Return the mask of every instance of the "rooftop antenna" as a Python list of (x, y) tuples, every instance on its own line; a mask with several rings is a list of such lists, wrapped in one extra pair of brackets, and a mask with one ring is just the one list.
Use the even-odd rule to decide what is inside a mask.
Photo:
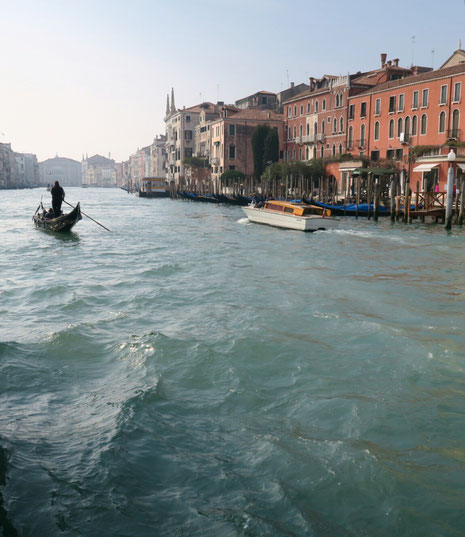
[(202, 101), (202, 92), (199, 93), (200, 101), (201, 103)]
[(287, 69), (286, 69), (287, 85), (288, 89), (289, 87), (289, 74)]
[(412, 36), (412, 66), (414, 65), (414, 57), (415, 41), (415, 36)]
[(220, 84), (217, 84), (217, 103), (219, 100)]
[(432, 60), (432, 67), (434, 70), (434, 58), (435, 50), (433, 49), (431, 50)]

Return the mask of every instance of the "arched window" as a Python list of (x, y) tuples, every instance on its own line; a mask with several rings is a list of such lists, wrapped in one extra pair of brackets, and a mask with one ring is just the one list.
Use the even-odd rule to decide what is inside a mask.
[(324, 119), (321, 123), (321, 133), (324, 134), (325, 132), (325, 124)]
[(332, 156), (335, 156), (336, 154), (336, 146), (334, 143), (332, 146)]
[(319, 102), (317, 101), (315, 101), (315, 112), (318, 112), (319, 110)]
[(313, 159), (316, 159), (317, 155), (317, 151), (316, 147), (313, 147)]
[(403, 122), (402, 118), (400, 118), (398, 119), (397, 130), (397, 135), (399, 138), (402, 132), (403, 134)]
[(339, 143), (339, 149), (338, 147), (339, 151), (338, 150), (339, 154), (342, 154), (342, 145), (343, 144)]
[(440, 133), (444, 133), (445, 131), (445, 129), (446, 115), (444, 111), (442, 111), (439, 116), (439, 125), (438, 132)]
[(379, 121), (376, 121), (374, 127), (374, 140), (377, 141), (379, 140), (380, 126), (380, 125)]
[(297, 159), (296, 158), (296, 150), (294, 146), (293, 153), (293, 160)]
[(324, 158), (324, 148), (322, 145), (320, 152), (321, 158)]
[(333, 134), (336, 134), (337, 132), (337, 120), (335, 117), (333, 120)]
[(296, 126), (294, 126), (293, 131), (293, 137), (295, 140), (296, 136)]
[(323, 111), (326, 110), (326, 101), (327, 100), (323, 99), (322, 104), (322, 109)]
[(296, 118), (297, 114), (297, 107), (298, 106), (294, 105), (294, 115)]
[(343, 133), (344, 131), (344, 120), (342, 116), (340, 118), (340, 132)]
[(300, 128), (300, 135), (302, 138), (303, 134), (303, 126), (301, 123)]
[(416, 136), (417, 134), (417, 116), (413, 116), (412, 119), (412, 133), (411, 131), (412, 136)]
[(365, 145), (365, 136), (366, 128), (365, 124), (362, 124), (360, 130), (360, 147), (364, 147)]
[(405, 119), (404, 130), (406, 138), (408, 138), (408, 137), (410, 133), (410, 117), (406, 117)]
[(392, 118), (389, 123), (389, 129), (388, 136), (390, 139), (394, 138), (394, 121)]
[(317, 135), (318, 133), (318, 126), (316, 121), (314, 124), (314, 135)]
[(457, 138), (458, 138), (459, 130), (459, 124), (460, 116), (459, 111), (460, 110), (456, 109), (453, 111), (452, 120), (452, 137)]
[(350, 150), (353, 146), (353, 128), (351, 125), (348, 130), (348, 148), (350, 148)]
[(427, 131), (427, 116), (428, 115), (424, 114), (421, 116), (420, 125), (420, 135), (426, 135)]
[(310, 133), (310, 126), (308, 122), (306, 125), (306, 135), (308, 136)]
[(299, 160), (302, 160), (302, 148), (299, 148)]
[(309, 160), (309, 148), (307, 145), (306, 150), (306, 160)]

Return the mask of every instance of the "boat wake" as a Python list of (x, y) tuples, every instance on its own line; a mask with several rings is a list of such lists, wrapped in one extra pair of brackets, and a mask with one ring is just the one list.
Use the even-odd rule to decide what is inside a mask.
[(248, 224), (250, 223), (249, 219), (246, 217), (242, 218), (240, 218), (237, 222), (240, 224), (244, 224), (242, 225)]

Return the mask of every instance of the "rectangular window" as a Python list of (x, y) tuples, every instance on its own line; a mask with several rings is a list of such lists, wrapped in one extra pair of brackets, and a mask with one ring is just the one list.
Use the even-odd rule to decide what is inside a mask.
[(400, 94), (399, 96), (398, 103), (398, 112), (403, 112), (404, 110), (404, 94)]
[(300, 107), (300, 115), (303, 116), (304, 114), (304, 107), (302, 104)]
[(308, 102), (307, 105), (307, 114), (310, 114), (311, 107), (310, 106), (310, 102)]
[(389, 101), (389, 113), (391, 113), (395, 112), (396, 102), (396, 96), (390, 96)]
[(366, 116), (366, 102), (362, 102), (361, 105), (360, 116), (361, 118), (365, 118)]
[(390, 149), (386, 151), (386, 158), (391, 160), (394, 159), (394, 154), (395, 154), (393, 149)]
[(192, 131), (190, 130), (186, 130), (185, 133), (185, 140), (192, 140)]
[(231, 159), (235, 159), (236, 155), (236, 150), (235, 145), (230, 145), (229, 148), (229, 158)]
[(375, 102), (375, 114), (376, 116), (380, 115), (381, 111), (381, 100), (379, 97)]
[(189, 116), (191, 115), (186, 115), (186, 122), (190, 122), (191, 117)]
[(418, 108), (419, 98), (419, 93), (418, 91), (414, 91), (413, 93), (412, 100), (412, 109), (416, 109)]
[(447, 104), (447, 85), (442, 85), (441, 87), (440, 100), (440, 104), (442, 105)]
[(229, 132), (230, 136), (234, 136), (235, 134), (235, 126), (234, 124), (230, 124), (229, 127)]
[(350, 104), (352, 105), (349, 105), (349, 111), (348, 118), (349, 120), (353, 120), (354, 118), (355, 105), (354, 104)]
[(428, 105), (429, 90), (427, 89), (423, 89), (422, 92), (422, 102), (421, 106), (423, 107), (427, 107)]
[(395, 159), (399, 161), (401, 161), (403, 156), (403, 152), (402, 148), (395, 150)]
[(461, 82), (459, 82), (454, 84), (454, 102), (460, 102), (461, 96)]
[(235, 170), (236, 168), (236, 166), (234, 165), (229, 165), (229, 170)]
[(186, 147), (184, 150), (184, 156), (185, 158), (189, 158), (192, 157), (193, 149), (189, 147)]
[(374, 150), (376, 151), (371, 151), (371, 160), (374, 161), (379, 161), (379, 150)]

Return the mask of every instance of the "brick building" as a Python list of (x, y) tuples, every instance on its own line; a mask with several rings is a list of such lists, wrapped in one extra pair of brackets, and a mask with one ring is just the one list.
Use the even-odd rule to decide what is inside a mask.
[[(439, 190), (444, 191), (447, 177), (447, 155), (450, 145), (456, 145), (464, 140), (463, 122), (464, 110), (463, 92), (465, 85), (465, 51), (457, 50), (437, 71), (413, 68), (411, 75), (401, 79), (378, 84), (368, 90), (349, 98), (349, 111), (348, 148), (353, 156), (361, 156), (368, 159), (373, 163), (380, 162), (392, 166), (409, 177), (411, 189), (416, 190), (418, 181), (419, 190), (431, 191), (438, 185)], [(456, 147), (458, 172), (465, 166), (465, 153), (462, 147)]]

